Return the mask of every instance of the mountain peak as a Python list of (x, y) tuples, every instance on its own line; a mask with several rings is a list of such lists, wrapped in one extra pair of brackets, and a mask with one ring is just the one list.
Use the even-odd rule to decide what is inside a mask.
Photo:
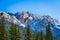
[[(56, 30), (60, 30), (60, 23), (58, 26), (57, 23), (58, 25), (58, 20), (55, 19), (47, 15), (41, 16), (35, 15), (28, 12), (25, 12), (13, 14), (7, 13), (0, 11), (0, 18), (4, 17), (5, 20), (11, 23), (13, 23), (22, 27), (28, 27), (26, 26), (30, 25), (30, 28), (35, 31), (40, 31), (40, 29), (43, 30), (41, 29), (45, 30), (46, 27), (49, 23), (51, 27), (51, 30), (56, 31)], [(54, 31), (53, 33), (55, 33)], [(58, 33), (60, 33), (59, 31)], [(57, 35), (58, 35), (58, 34), (57, 33)]]

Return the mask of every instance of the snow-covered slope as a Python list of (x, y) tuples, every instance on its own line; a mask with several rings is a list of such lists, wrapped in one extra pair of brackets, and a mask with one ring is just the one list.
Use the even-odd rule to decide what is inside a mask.
[(14, 15), (10, 15), (4, 12), (0, 12), (0, 18), (3, 17), (4, 17), (5, 20), (9, 22), (13, 23), (17, 25), (25, 27), (25, 25), (20, 22)]
[[(38, 16), (38, 15), (35, 15), (28, 12), (19, 13), (14, 15), (16, 15), (16, 17), (19, 21), (21, 21), (21, 23), (25, 24), (27, 26), (27, 25), (30, 25), (30, 27), (32, 30), (34, 30), (34, 31), (39, 31), (42, 30), (42, 31), (45, 31), (45, 29), (47, 25), (50, 24), (53, 35), (54, 34), (54, 36), (57, 36), (60, 35), (59, 33), (60, 33), (60, 26), (57, 26), (60, 25), (59, 23), (58, 20), (55, 19), (47, 15), (44, 15), (44, 16)], [(25, 16), (26, 15), (26, 16)], [(57, 32), (58, 31), (58, 32)], [(56, 32), (57, 32), (57, 33)]]

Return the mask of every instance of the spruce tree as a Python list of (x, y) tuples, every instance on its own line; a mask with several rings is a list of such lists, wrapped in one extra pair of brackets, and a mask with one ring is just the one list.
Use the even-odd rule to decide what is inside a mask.
[(49, 24), (46, 28), (46, 40), (53, 40), (52, 34), (51, 31), (50, 26)]
[(12, 23), (12, 25), (11, 25), (9, 33), (10, 33), (10, 40), (20, 40), (20, 29), (16, 27), (16, 25)]
[(20, 28), (18, 27), (16, 31), (17, 31), (16, 34), (16, 40), (20, 40), (21, 38), (20, 32)]
[(6, 35), (6, 31), (5, 27), (6, 29), (4, 17), (2, 17), (2, 19), (0, 21), (0, 40), (8, 40), (7, 33)]
[(25, 39), (26, 40), (33, 40), (32, 32), (31, 32), (29, 24), (27, 28), (26, 27)]
[(35, 40), (45, 40), (45, 38), (43, 32), (41, 31), (42, 32), (38, 32), (34, 35), (36, 35)]
[(40, 36), (40, 40), (45, 40), (45, 36), (41, 30)]
[(38, 32), (36, 33), (35, 34), (35, 40), (39, 40), (40, 38), (40, 36)]

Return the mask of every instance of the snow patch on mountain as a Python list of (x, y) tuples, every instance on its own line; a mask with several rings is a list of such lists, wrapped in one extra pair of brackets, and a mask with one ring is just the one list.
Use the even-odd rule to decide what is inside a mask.
[(55, 27), (59, 29), (60, 29), (60, 27), (56, 26)]
[(25, 27), (25, 25), (20, 22), (14, 15), (12, 16), (4, 12), (1, 12), (0, 10), (0, 16), (4, 17), (5, 20), (12, 23), (16, 24), (20, 26)]

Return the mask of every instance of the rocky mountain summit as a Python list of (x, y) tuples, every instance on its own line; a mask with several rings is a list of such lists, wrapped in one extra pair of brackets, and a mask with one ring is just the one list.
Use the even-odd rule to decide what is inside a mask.
[[(29, 24), (31, 29), (35, 31), (40, 31), (40, 30), (45, 31), (45, 29), (47, 25), (50, 24), (51, 27), (50, 28), (51, 28), (52, 32), (55, 36), (60, 36), (59, 32), (60, 33), (60, 26), (58, 20), (55, 19), (47, 15), (44, 15), (44, 16), (38, 16), (39, 15), (32, 14), (28, 12), (22, 12), (22, 13), (17, 12), (17, 13), (13, 14), (11, 13), (2, 12), (2, 11), (0, 11), (0, 20), (3, 16), (6, 21), (16, 24), (17, 25), (21, 26), (21, 27), (27, 27)], [(57, 31), (58, 31), (58, 32)], [(57, 32), (57, 33), (56, 32)]]

